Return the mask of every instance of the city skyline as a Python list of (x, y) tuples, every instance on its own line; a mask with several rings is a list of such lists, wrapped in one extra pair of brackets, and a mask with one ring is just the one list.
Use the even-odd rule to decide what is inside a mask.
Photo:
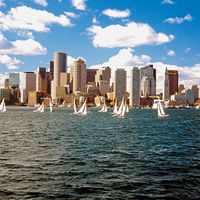
[(184, 83), (186, 87), (195, 84), (200, 84), (199, 73), (200, 75), (200, 51), (197, 44), (200, 42), (198, 27), (199, 23), (198, 19), (199, 15), (197, 11), (198, 6), (197, 2), (190, 3), (183, 0), (157, 0), (150, 3), (146, 0), (133, 2), (129, 0), (123, 1), (123, 5), (118, 1), (111, 0), (105, 3), (99, 0), (95, 2), (88, 0), (63, 0), (51, 1), (44, 0), (16, 1), (10, 0), (6, 1), (0, 0), (0, 78), (1, 86), (6, 74), (15, 71), (35, 71), (37, 67), (49, 68), (49, 61), (53, 59), (53, 53), (56, 51), (61, 51), (68, 54), (68, 65), (71, 66), (75, 58), (82, 57), (86, 60), (87, 67), (97, 68), (100, 66), (108, 66), (112, 68), (130, 67), (143, 67), (149, 64), (153, 64), (157, 71), (157, 81), (163, 84), (165, 68), (172, 69), (178, 69), (180, 76), (180, 83)]

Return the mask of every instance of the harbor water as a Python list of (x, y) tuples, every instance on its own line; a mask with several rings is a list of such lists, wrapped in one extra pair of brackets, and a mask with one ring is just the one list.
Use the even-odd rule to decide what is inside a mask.
[(9, 199), (15, 200), (32, 199), (42, 200), (45, 199), (68, 199), (72, 200), (87, 199), (188, 199), (200, 199), (200, 110), (190, 109), (181, 110), (173, 109), (165, 110), (169, 117), (164, 119), (158, 119), (156, 110), (148, 109), (132, 109), (123, 119), (112, 117), (110, 109), (108, 113), (99, 113), (97, 108), (91, 108), (86, 116), (81, 116), (73, 115), (73, 110), (69, 108), (57, 108), (53, 114), (46, 109), (44, 113), (33, 113), (33, 108), (17, 107), (8, 107), (6, 113), (0, 113), (0, 199), (4, 200)]

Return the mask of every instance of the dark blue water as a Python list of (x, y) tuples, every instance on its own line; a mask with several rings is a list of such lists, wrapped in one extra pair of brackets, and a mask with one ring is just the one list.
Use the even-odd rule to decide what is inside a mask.
[(8, 113), (0, 113), (0, 199), (35, 199), (39, 200), (48, 199), (131, 199), (200, 199), (200, 111), (196, 110), (166, 110), (170, 117), (165, 119), (158, 119), (156, 110), (131, 110), (124, 119), (113, 118), (110, 113), (98, 113), (98, 109), (91, 109), (87, 116), (81, 116), (71, 115), (73, 109), (58, 109), (53, 113), (33, 113), (32, 109), (22, 108), (8, 108)]

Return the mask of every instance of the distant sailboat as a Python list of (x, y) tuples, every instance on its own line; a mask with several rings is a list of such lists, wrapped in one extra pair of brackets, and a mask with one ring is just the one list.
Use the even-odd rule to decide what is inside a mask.
[(0, 112), (6, 112), (7, 110), (6, 109), (5, 100), (4, 97), (0, 105)]
[(78, 114), (76, 106), (75, 98), (74, 100), (74, 114)]
[(102, 110), (97, 111), (100, 112), (107, 112), (108, 111), (107, 106), (105, 100), (104, 103), (101, 109)]
[(40, 113), (44, 112), (44, 102), (42, 102), (42, 104), (35, 110), (32, 112), (42, 112)]
[(50, 99), (49, 105), (50, 111), (50, 112), (54, 112), (52, 100)]
[(164, 118), (170, 116), (166, 114), (165, 113), (163, 107), (161, 103), (161, 101), (159, 101), (157, 106), (158, 116), (159, 117), (160, 117)]
[(117, 113), (118, 108), (117, 107), (117, 101), (116, 99), (114, 109), (112, 113), (112, 114), (116, 115)]
[(124, 96), (123, 98), (121, 104), (116, 114), (113, 114), (113, 116), (116, 116), (122, 118), (125, 116), (126, 108), (126, 106), (124, 100)]
[(87, 114), (87, 110), (86, 99), (83, 104), (77, 113), (79, 115), (86, 115)]
[(63, 101), (61, 105), (58, 107), (64, 107), (65, 105), (65, 101)]

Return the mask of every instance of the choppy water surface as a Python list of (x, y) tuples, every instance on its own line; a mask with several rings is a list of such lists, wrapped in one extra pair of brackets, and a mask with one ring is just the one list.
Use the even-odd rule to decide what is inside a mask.
[(77, 116), (70, 114), (74, 111), (70, 109), (58, 109), (53, 113), (33, 113), (32, 109), (24, 108), (8, 108), (8, 113), (0, 113), (0, 199), (73, 199), (172, 199), (200, 199), (200, 110), (166, 110), (170, 117), (165, 119), (157, 119), (156, 110), (131, 110), (124, 119), (113, 118), (110, 113), (98, 113), (98, 109), (91, 109), (87, 116)]

